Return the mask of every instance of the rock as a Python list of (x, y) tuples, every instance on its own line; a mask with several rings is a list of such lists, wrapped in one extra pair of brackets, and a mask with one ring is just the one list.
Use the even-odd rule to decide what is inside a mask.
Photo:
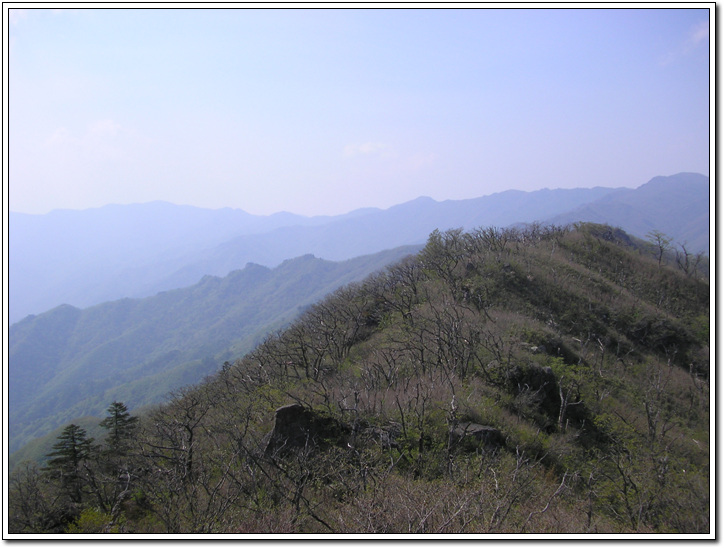
[(451, 434), (451, 441), (453, 445), (461, 445), (471, 448), (477, 448), (481, 446), (488, 450), (493, 450), (505, 445), (505, 439), (502, 433), (499, 429), (492, 427), (470, 422), (459, 422), (453, 428)]
[(299, 404), (290, 404), (277, 409), (275, 413), (275, 422), (272, 431), (268, 436), (265, 451), (266, 455), (283, 453), (294, 448), (317, 447), (328, 445), (336, 445), (345, 446), (352, 428), (334, 418), (306, 408)]
[(393, 426), (393, 427), (387, 429), (376, 426), (373, 426), (362, 429), (358, 435), (357, 441), (365, 444), (370, 442), (379, 444), (383, 449), (399, 448), (399, 444), (396, 442), (396, 438), (399, 434), (399, 430)]
[(557, 417), (561, 402), (557, 379), (551, 367), (542, 367), (532, 364), (526, 367), (516, 367), (512, 369), (508, 375), (508, 379), (509, 385), (512, 391), (516, 396), (524, 394), (528, 394), (536, 403), (541, 412), (550, 417)]

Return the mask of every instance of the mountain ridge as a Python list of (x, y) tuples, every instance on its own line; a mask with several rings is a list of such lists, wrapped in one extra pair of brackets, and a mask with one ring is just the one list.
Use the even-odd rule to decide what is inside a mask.
[(697, 173), (683, 172), (669, 177), (659, 176), (634, 189), (620, 189), (596, 200), (565, 213), (552, 217), (548, 220), (554, 224), (564, 224), (580, 221), (612, 224), (642, 238), (650, 231), (658, 230), (673, 238), (674, 243), (688, 245), (688, 251), (709, 253), (709, 232), (701, 228), (709, 226), (709, 204), (710, 198), (709, 177)]
[[(123, 533), (325, 533), (552, 534), (711, 533), (710, 310), (710, 287), (705, 272), (689, 269), (651, 244), (612, 226), (579, 223), (565, 227), (533, 224), (520, 228), (434, 231), (421, 251), (313, 304), (286, 327), (267, 336), (253, 350), (200, 383), (175, 392), (170, 399), (137, 415), (138, 428), (124, 437), (123, 454), (107, 450), (112, 442), (101, 439), (82, 463), (74, 498), (60, 496), (68, 483), (32, 465), (19, 467), (11, 482), (12, 531), (21, 532), (99, 532), (114, 527)], [(252, 264), (229, 280), (209, 276), (191, 292), (200, 293), (269, 273), (265, 266)], [(280, 265), (313, 276), (319, 260), (306, 254)], [(188, 294), (168, 313), (199, 319)], [(40, 460), (53, 439), (47, 438), (28, 448)], [(80, 413), (78, 424), (93, 426), (93, 420)], [(61, 307), (55, 314), (77, 314), (72, 307)], [(55, 434), (66, 440), (71, 425)]]
[(285, 261), (274, 269), (252, 263), (223, 277), (205, 276), (196, 284), (137, 299), (125, 298), (84, 308), (63, 304), (39, 315), (29, 316), (9, 327), (8, 357), (10, 386), (9, 397), (11, 450), (15, 450), (26, 441), (73, 417), (101, 412), (108, 398), (124, 399), (133, 407), (161, 401), (170, 390), (195, 382), (218, 369), (225, 359), (234, 359), (250, 349), (262, 336), (292, 320), (302, 309), (338, 287), (357, 280), (415, 251), (417, 247), (402, 247), (341, 262), (326, 261), (310, 254)]
[[(191, 285), (207, 274), (222, 276), (248, 262), (255, 262), (272, 267), (287, 258), (311, 252), (322, 258), (336, 260), (362, 255), (401, 245), (422, 244), (431, 230), (483, 226), (510, 226), (518, 223), (587, 220), (583, 218), (561, 217), (566, 211), (579, 210), (578, 217), (585, 217), (580, 209), (624, 188), (595, 187), (591, 189), (546, 189), (530, 192), (511, 190), (471, 199), (436, 201), (426, 196), (385, 209), (364, 208), (336, 216), (306, 217), (284, 212), (265, 217), (252, 215), (237, 209), (210, 210), (161, 202), (125, 206), (115, 205), (76, 212), (68, 209), (38, 216), (11, 213), (9, 224), (9, 274), (11, 282), (8, 311), (11, 324), (28, 314), (37, 314), (64, 302), (83, 307), (123, 297), (145, 297), (164, 290)], [(708, 226), (708, 204), (691, 204), (690, 224), (676, 228), (682, 232), (669, 235), (676, 240), (687, 240), (693, 248), (708, 246), (702, 225)], [(619, 223), (609, 214), (601, 216), (594, 213), (589, 221)], [(639, 215), (640, 204), (634, 207), (622, 222), (627, 222)], [(641, 228), (652, 229), (639, 223), (639, 227), (621, 226), (641, 237)], [(653, 178), (648, 184), (661, 185), (665, 178)], [(75, 219), (67, 225), (59, 222), (67, 217)], [(667, 221), (659, 214), (657, 223)], [(687, 202), (677, 199), (679, 206)], [(669, 230), (653, 225), (663, 232)]]

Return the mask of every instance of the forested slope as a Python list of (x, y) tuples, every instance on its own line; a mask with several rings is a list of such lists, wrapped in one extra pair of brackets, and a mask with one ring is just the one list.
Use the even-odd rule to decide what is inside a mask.
[(252, 352), (195, 388), (188, 388), (141, 420), (127, 448), (108, 460), (89, 450), (76, 465), (73, 485), (57, 481), (57, 467), (23, 469), (12, 478), (10, 520), (14, 531), (185, 533), (710, 533), (709, 283), (696, 269), (685, 271), (665, 259), (660, 264), (653, 249), (615, 229), (597, 224), (566, 228), (532, 226), (525, 229), (434, 232), (422, 252), (359, 284), (347, 286), (313, 307), (287, 329), (268, 338)]
[(122, 299), (82, 309), (64, 305), (40, 315), (26, 318), (9, 328), (9, 382), (10, 451), (17, 451), (25, 443), (77, 417), (101, 414), (110, 400), (123, 400), (131, 408), (163, 401), (170, 390), (201, 381), (205, 376), (217, 371), (225, 360), (234, 360), (250, 350), (271, 331), (283, 327), (308, 306), (342, 285), (360, 279), (419, 249), (408, 246), (340, 262), (326, 261), (309, 255), (288, 260), (274, 269), (251, 264), (224, 277), (205, 276), (198, 284), (140, 299)]

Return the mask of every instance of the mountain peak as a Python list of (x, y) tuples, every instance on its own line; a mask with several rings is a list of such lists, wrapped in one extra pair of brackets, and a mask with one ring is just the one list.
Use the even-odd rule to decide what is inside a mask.
[(699, 185), (697, 186), (709, 185), (710, 179), (708, 176), (699, 173), (689, 172), (683, 172), (668, 176), (658, 176), (654, 177), (637, 189), (660, 188), (664, 186), (671, 188), (675, 187), (679, 187), (687, 185)]

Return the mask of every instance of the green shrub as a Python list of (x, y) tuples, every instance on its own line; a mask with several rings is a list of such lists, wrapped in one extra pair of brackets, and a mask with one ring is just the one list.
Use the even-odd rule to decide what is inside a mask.
[(88, 508), (83, 510), (77, 520), (68, 526), (66, 532), (70, 534), (91, 534), (114, 533), (122, 533), (122, 523), (113, 523), (113, 519), (110, 513), (104, 512), (94, 508)]

